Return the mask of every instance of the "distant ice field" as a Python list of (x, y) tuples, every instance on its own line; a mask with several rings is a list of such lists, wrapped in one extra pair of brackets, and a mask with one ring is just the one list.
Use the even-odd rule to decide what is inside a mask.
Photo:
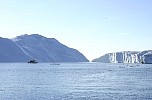
[(0, 100), (152, 100), (152, 65), (148, 64), (137, 65), (135, 64), (117, 64), (95, 63), (40, 63), (36, 64), (20, 63), (0, 63)]

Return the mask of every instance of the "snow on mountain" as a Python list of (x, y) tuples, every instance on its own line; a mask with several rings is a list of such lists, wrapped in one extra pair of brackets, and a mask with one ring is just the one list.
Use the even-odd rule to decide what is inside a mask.
[(12, 39), (12, 41), (13, 41), (21, 48), (24, 53), (30, 57), (32, 57), (34, 59), (38, 60), (40, 62), (88, 62), (87, 58), (81, 53), (78, 50), (70, 48), (62, 44), (54, 38), (47, 38), (43, 36), (37, 34), (34, 34), (30, 35), (22, 35)]
[(152, 50), (148, 50), (146, 51), (139, 52), (135, 51), (125, 51), (121, 52), (109, 53), (104, 55), (99, 58), (94, 59), (92, 62), (97, 62), (112, 63), (142, 63), (140, 62), (147, 63), (152, 63)]
[(0, 38), (0, 62), (16, 62), (29, 61), (27, 60), (32, 59), (26, 55), (21, 49), (21, 48), (18, 47), (14, 42), (9, 39), (4, 38)]

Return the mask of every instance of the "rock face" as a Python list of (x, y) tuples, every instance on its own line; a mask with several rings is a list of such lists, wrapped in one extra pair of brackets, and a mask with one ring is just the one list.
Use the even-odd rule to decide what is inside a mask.
[(60, 43), (60, 42), (53, 38), (47, 38), (43, 36), (36, 34), (32, 34), (34, 35), (25, 35), (19, 36), (15, 38), (12, 39), (12, 40), (21, 50), (25, 54), (27, 58), (35, 59), (40, 62), (88, 62), (88, 59), (81, 53), (78, 50), (70, 48)]
[(26, 60), (30, 59), (22, 50), (19, 46), (17, 46), (14, 42), (9, 39), (4, 38), (0, 38), (0, 62), (17, 62), (28, 61)]
[(93, 60), (92, 62), (96, 62), (111, 63), (145, 63), (147, 64), (152, 63), (152, 50), (149, 50), (140, 52), (134, 51), (126, 51), (122, 52), (110, 53), (104, 55), (99, 58)]

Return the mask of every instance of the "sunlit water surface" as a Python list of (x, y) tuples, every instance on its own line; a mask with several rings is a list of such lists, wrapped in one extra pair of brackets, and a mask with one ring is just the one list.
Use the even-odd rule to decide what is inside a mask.
[(0, 63), (0, 100), (152, 100), (152, 65), (136, 65), (116, 64), (93, 63), (62, 63), (58, 64), (44, 63), (33, 64), (21, 63)]

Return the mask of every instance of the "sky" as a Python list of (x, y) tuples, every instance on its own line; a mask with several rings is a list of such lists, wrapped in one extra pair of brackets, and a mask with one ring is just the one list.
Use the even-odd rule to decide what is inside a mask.
[(70, 47), (78, 50), (86, 56), (90, 61), (95, 58), (97, 58), (107, 53), (113, 52), (126, 51), (135, 51), (152, 50), (152, 0), (0, 0), (0, 37), (7, 38), (12, 38), (24, 34), (39, 34), (49, 38), (55, 38), (62, 43)]

